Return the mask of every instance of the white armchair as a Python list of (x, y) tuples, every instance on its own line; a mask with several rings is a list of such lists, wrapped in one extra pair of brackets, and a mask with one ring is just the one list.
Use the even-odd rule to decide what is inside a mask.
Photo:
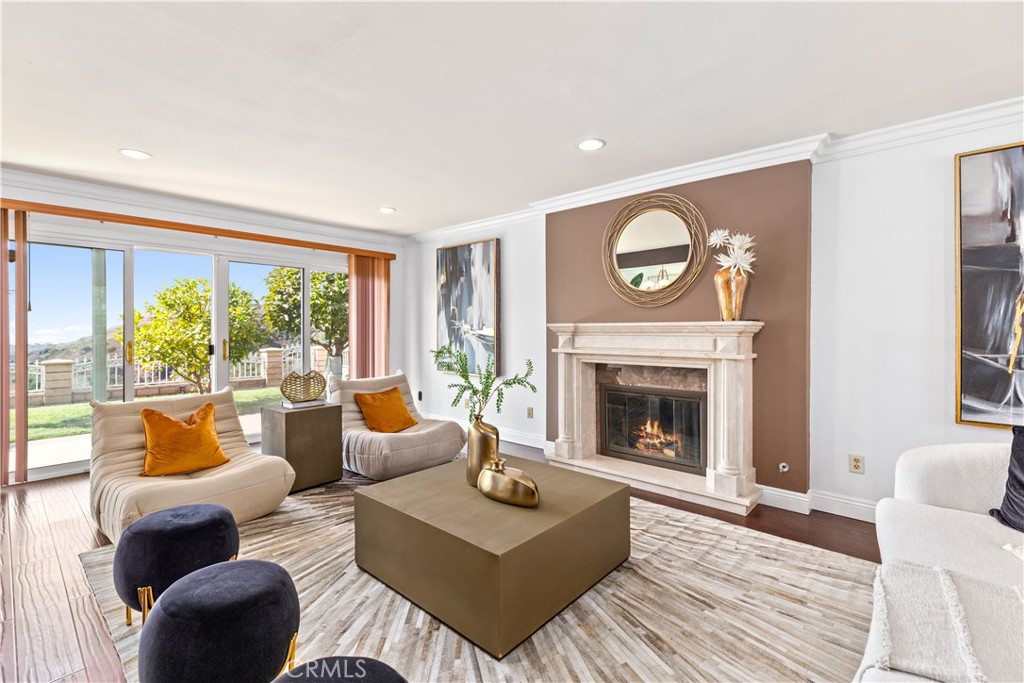
[[(1024, 564), (1003, 545), (1024, 545), (1024, 534), (1002, 524), (988, 514), (989, 509), (1000, 507), (1005, 490), (1010, 454), (1010, 443), (998, 444), (956, 444), (923, 447), (906, 452), (898, 459), (895, 477), (895, 497), (881, 500), (876, 507), (876, 529), (883, 565), (898, 567), (900, 561), (949, 570), (978, 581), (980, 586), (1010, 586), (1018, 591), (1024, 589)], [(968, 599), (964, 608), (968, 623), (982, 626), (982, 642), (975, 643), (982, 670), (999, 671), (1019, 666), (1020, 653), (991, 646), (1001, 634), (1009, 634), (1010, 643), (1020, 636), (1020, 624), (1006, 617), (1009, 612), (994, 614)], [(876, 591), (876, 604), (863, 661), (854, 680), (866, 682), (923, 681), (930, 680), (905, 671), (880, 667), (881, 653), (885, 652), (889, 629), (878, 622), (887, 622), (886, 610), (880, 610)]]
[[(348, 380), (332, 378), (328, 388), (329, 402), (343, 405), (343, 467), (375, 480), (385, 480), (450, 462), (459, 454), (467, 439), (466, 432), (454, 421), (423, 418), (415, 407), (406, 376), (400, 371), (396, 374), (377, 378)], [(397, 433), (378, 433), (370, 430), (354, 397), (355, 393), (373, 393), (385, 391), (394, 387), (399, 387), (410, 414), (418, 422), (414, 426)]]
[(1010, 451), (1010, 444), (955, 444), (923, 447), (906, 452), (898, 459), (895, 478), (895, 497), (881, 500), (876, 507), (876, 531), (883, 563), (899, 559), (927, 566), (940, 566), (996, 583), (1018, 585), (1024, 581), (1024, 569), (1020, 560), (1001, 548), (1005, 544), (1021, 545), (1022, 534), (1003, 525), (989, 515), (989, 510), (1000, 506), (1005, 491)]
[[(196, 503), (215, 503), (228, 507), (239, 524), (275, 511), (288, 494), (295, 477), (294, 471), (284, 458), (260, 455), (251, 448), (245, 438), (234, 402), (232, 391), (228, 390), (215, 393), (118, 404), (93, 402), (92, 452), (90, 474), (90, 512), (103, 533), (115, 544), (127, 526), (148, 513), (180, 505)], [(214, 403), (217, 434), (223, 451), (231, 461), (223, 465), (189, 474), (154, 477), (141, 477), (146, 447), (144, 430), (140, 415), (142, 408), (151, 408), (183, 420), (206, 402)]]

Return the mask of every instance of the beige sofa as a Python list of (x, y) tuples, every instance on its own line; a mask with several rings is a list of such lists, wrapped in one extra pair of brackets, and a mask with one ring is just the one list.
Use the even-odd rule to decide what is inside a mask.
[[(1011, 444), (985, 443), (927, 446), (903, 453), (896, 464), (894, 497), (881, 500), (876, 507), (876, 529), (883, 565), (907, 562), (924, 567), (945, 569), (978, 584), (972, 588), (983, 593), (1007, 586), (1019, 595), (1024, 589), (1024, 563), (1002, 546), (1024, 546), (1024, 534), (1005, 526), (989, 515), (988, 510), (999, 507), (1005, 493)], [(1024, 636), (1021, 623), (979, 608), (979, 603), (969, 592), (963, 600), (964, 629), (972, 631), (978, 663), (990, 680), (1021, 680), (1024, 670), (1020, 645)], [(887, 647), (889, 622), (902, 616), (891, 612), (923, 609), (920, 605), (905, 606), (897, 599), (884, 599), (884, 606), (877, 598), (863, 662), (854, 680), (860, 682), (928, 681), (932, 678), (891, 665)], [(948, 634), (928, 631), (936, 621), (932, 614), (919, 622), (920, 637), (927, 643), (935, 643)], [(997, 645), (999, 635), (1008, 633), (1015, 648), (1000, 649)], [(1010, 679), (999, 674), (1008, 670), (1014, 672)]]
[[(393, 375), (368, 379), (344, 380), (332, 378), (328, 388), (329, 402), (343, 405), (343, 467), (375, 480), (386, 480), (449, 462), (455, 458), (466, 443), (466, 432), (455, 421), (426, 419), (416, 410), (406, 376), (401, 371)], [(408, 410), (418, 424), (398, 433), (387, 434), (370, 431), (354, 398), (355, 393), (374, 393), (383, 391), (399, 386)]]
[[(92, 452), (90, 474), (90, 512), (102, 531), (115, 544), (126, 527), (148, 513), (180, 505), (196, 503), (217, 503), (230, 509), (237, 522), (241, 523), (273, 512), (288, 494), (295, 477), (293, 469), (284, 458), (260, 455), (250, 448), (244, 436), (231, 391), (119, 404), (93, 403)], [(217, 432), (223, 451), (231, 461), (218, 467), (189, 474), (158, 477), (141, 477), (145, 448), (145, 435), (140, 415), (142, 408), (151, 408), (183, 420), (207, 401), (214, 404)]]

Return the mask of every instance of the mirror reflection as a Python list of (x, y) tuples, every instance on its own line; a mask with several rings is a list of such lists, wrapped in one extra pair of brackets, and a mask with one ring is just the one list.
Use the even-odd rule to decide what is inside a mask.
[(635, 289), (642, 291), (658, 291), (675, 282), (685, 271), (690, 258), (690, 231), (685, 222), (673, 212), (657, 209), (640, 214), (630, 221), (622, 231), (616, 244), (616, 264), (618, 272), (623, 281)]

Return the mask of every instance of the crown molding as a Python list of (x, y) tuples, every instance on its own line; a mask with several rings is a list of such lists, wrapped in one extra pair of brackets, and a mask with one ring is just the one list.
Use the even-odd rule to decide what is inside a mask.
[(207, 224), (213, 227), (233, 227), (286, 237), (299, 237), (347, 246), (377, 247), (381, 250), (393, 250), (406, 242), (402, 236), (389, 235), (343, 226), (339, 226), (253, 210), (222, 205), (189, 198), (46, 174), (0, 165), (0, 188), (4, 197), (135, 215), (142, 209), (158, 213), (149, 217)]
[(981, 106), (897, 125), (851, 136), (832, 139), (824, 150), (817, 157), (814, 163), (826, 163), (842, 159), (886, 150), (993, 127), (1016, 124), (1020, 127), (1024, 121), (1024, 97), (1018, 97)]
[(478, 220), (412, 235), (407, 238), (417, 243), (426, 243), (448, 238), (452, 238), (481, 230), (492, 229), (513, 223), (532, 219), (543, 218), (544, 212), (534, 209), (527, 209)]
[(531, 207), (544, 213), (551, 213), (589, 205), (682, 184), (798, 161), (815, 159), (829, 140), (828, 134), (820, 134), (788, 142), (781, 143), (643, 175), (531, 203)]

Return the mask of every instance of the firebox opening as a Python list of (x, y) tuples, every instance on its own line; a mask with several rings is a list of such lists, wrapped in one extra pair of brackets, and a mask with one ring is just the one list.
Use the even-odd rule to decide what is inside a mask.
[(602, 454), (658, 466), (681, 470), (704, 476), (706, 468), (706, 392), (702, 392), (603, 384), (600, 387), (600, 438)]

